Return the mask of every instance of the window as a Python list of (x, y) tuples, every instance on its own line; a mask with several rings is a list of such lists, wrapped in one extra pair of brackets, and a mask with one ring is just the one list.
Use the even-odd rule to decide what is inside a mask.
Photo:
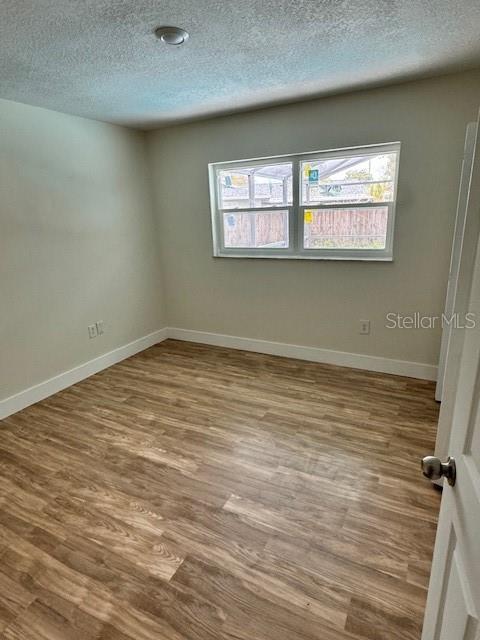
[(214, 256), (235, 257), (371, 260), (391, 260), (400, 142), (370, 146), (209, 165), (214, 249)]

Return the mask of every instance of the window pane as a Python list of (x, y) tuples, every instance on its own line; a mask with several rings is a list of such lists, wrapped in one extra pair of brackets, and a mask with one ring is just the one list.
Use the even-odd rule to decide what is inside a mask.
[(273, 206), (283, 206), (292, 204), (292, 164), (287, 162), (282, 164), (260, 165), (218, 171), (220, 198), (220, 209), (240, 209)]
[(224, 224), (224, 246), (228, 248), (289, 248), (289, 233), (288, 210), (275, 210), (273, 211), (255, 211), (229, 212), (223, 214)]
[(250, 206), (248, 173), (242, 173), (240, 170), (238, 171), (220, 171), (218, 175), (220, 195), (220, 208), (246, 208)]
[(304, 249), (374, 249), (378, 250), (385, 249), (386, 245), (388, 214), (388, 206), (368, 208), (326, 209), (304, 210)]
[(301, 162), (302, 198), (302, 204), (323, 203), (321, 204), (345, 204), (361, 202), (382, 202), (393, 201), (394, 182), (397, 156), (394, 152), (385, 154), (327, 158)]

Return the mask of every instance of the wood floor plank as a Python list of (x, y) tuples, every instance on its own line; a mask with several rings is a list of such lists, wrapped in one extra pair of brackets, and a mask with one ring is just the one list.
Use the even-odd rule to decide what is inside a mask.
[(432, 382), (168, 340), (2, 421), (0, 433), (0, 638), (7, 640), (329, 640), (419, 640), (438, 513), (440, 494), (418, 473), (419, 458), (433, 450), (438, 416)]

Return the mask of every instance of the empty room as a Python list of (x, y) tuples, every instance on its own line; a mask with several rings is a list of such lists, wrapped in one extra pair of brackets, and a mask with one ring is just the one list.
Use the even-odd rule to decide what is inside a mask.
[(480, 5), (472, 0), (341, 2), (330, 0), (1, 0), (0, 5), (0, 640), (480, 640)]

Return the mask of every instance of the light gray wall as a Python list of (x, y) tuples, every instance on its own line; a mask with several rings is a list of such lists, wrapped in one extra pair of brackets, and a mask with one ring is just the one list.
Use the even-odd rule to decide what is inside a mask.
[[(148, 137), (160, 230), (159, 236), (169, 326), (242, 336), (434, 364), (438, 361), (440, 330), (389, 330), (384, 326), (387, 312), (441, 314), (443, 308), (466, 123), (476, 118), (480, 100), (480, 72), (471, 72), (220, 118), (158, 130)], [(393, 263), (374, 263), (213, 258), (207, 173), (207, 163), (270, 155), (393, 141), (402, 141)], [(358, 335), (358, 320), (371, 319), (371, 336)]]
[[(163, 327), (165, 323), (156, 231), (146, 161), (144, 134), (113, 126), (1, 100), (0, 102), (0, 400)], [(88, 339), (87, 326), (97, 320), (105, 321), (106, 334), (93, 340)]]

